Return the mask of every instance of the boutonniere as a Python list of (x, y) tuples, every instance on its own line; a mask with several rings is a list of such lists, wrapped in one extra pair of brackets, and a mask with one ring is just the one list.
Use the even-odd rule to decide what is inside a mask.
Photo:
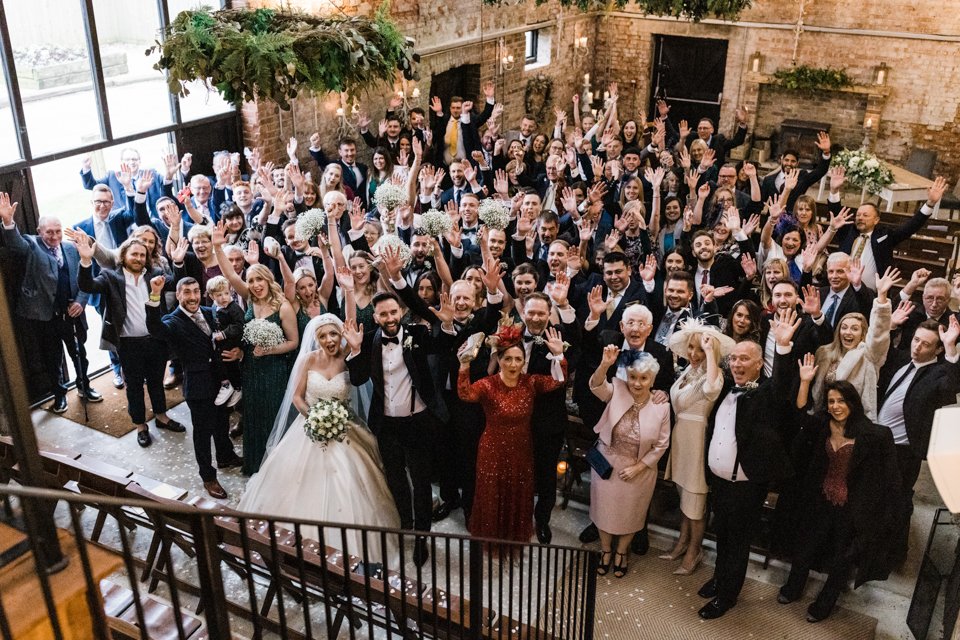
[[(545, 345), (547, 341), (542, 335), (540, 336), (533, 336), (533, 343), (536, 345)], [(570, 348), (571, 344), (565, 341), (563, 343), (563, 351), (565, 352)]]
[(412, 350), (418, 346), (414, 344), (412, 336), (407, 336), (404, 340), (402, 346), (404, 350)]

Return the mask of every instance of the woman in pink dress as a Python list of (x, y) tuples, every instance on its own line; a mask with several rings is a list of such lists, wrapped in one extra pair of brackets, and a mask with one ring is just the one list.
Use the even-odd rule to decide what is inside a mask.
[[(620, 349), (614, 344), (604, 348), (600, 365), (589, 380), (590, 390), (608, 405), (594, 429), (599, 436), (598, 448), (613, 468), (609, 479), (602, 479), (594, 469), (591, 479), (590, 517), (599, 530), (602, 554), (598, 573), (605, 576), (612, 567), (615, 577), (620, 578), (627, 574), (629, 547), (634, 534), (645, 526), (647, 513), (656, 484), (658, 461), (668, 448), (670, 437), (670, 407), (668, 403), (657, 404), (651, 403), (651, 389), (659, 369), (656, 358), (648, 353), (629, 350), (620, 355)], [(609, 382), (606, 373), (620, 359), (625, 373)], [(613, 551), (614, 538), (618, 538), (615, 555)]]

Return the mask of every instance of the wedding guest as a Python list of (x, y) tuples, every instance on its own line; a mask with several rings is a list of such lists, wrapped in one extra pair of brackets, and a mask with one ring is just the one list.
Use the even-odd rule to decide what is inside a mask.
[[(233, 298), (233, 292), (226, 278), (218, 276), (208, 280), (206, 294), (214, 302), (211, 308), (215, 321), (213, 338), (218, 356), (222, 356), (223, 352), (241, 347), (241, 341), (244, 325), (244, 311)], [(226, 405), (230, 407), (236, 406), (242, 397), (242, 372), (238, 362), (221, 360), (220, 359), (220, 374), (221, 386), (215, 401), (216, 406)]]
[[(628, 572), (630, 546), (635, 534), (645, 528), (647, 512), (656, 485), (658, 462), (669, 446), (670, 434), (670, 409), (667, 403), (657, 404), (652, 401), (652, 386), (659, 370), (659, 362), (648, 353), (627, 351), (621, 358), (619, 346), (609, 345), (604, 348), (600, 365), (590, 378), (589, 389), (608, 405), (594, 429), (599, 436), (597, 448), (614, 470), (608, 479), (602, 479), (594, 468), (591, 477), (590, 517), (599, 530), (601, 549), (599, 574), (604, 575), (612, 569), (614, 577), (621, 578)], [(619, 374), (612, 382), (607, 380), (607, 371), (620, 361), (624, 374)], [(617, 540), (615, 552), (613, 545), (615, 536)]]
[(740, 300), (734, 304), (727, 318), (724, 334), (734, 339), (735, 343), (745, 340), (750, 340), (760, 344), (761, 340), (761, 326), (762, 314), (759, 305), (750, 300)]

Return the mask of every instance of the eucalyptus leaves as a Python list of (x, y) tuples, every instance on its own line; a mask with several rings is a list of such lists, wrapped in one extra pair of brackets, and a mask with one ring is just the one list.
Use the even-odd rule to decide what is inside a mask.
[[(645, 14), (664, 16), (669, 16), (697, 21), (707, 18), (715, 18), (723, 20), (736, 20), (742, 11), (750, 6), (752, 0), (631, 0), (614, 0), (613, 4), (618, 8), (622, 9), (629, 4), (637, 5)], [(561, 6), (566, 7), (575, 6), (582, 11), (604, 10), (609, 8), (610, 3), (605, 0), (560, 0)], [(483, 0), (485, 4), (494, 5), (500, 4), (503, 0)], [(536, 0), (537, 5), (543, 4), (549, 0)]]
[(288, 110), (290, 101), (302, 92), (357, 92), (383, 82), (392, 82), (398, 69), (409, 79), (415, 78), (414, 64), (420, 59), (412, 50), (412, 41), (404, 38), (387, 14), (387, 4), (382, 4), (373, 19), (360, 17), (320, 17), (290, 10), (256, 9), (234, 9), (211, 12), (208, 8), (183, 11), (166, 30), (163, 40), (147, 51), (148, 56), (156, 50), (162, 55), (154, 68), (168, 72), (168, 87), (173, 94), (187, 95), (186, 83), (200, 80), (216, 88), (233, 105), (256, 99), (269, 99)]

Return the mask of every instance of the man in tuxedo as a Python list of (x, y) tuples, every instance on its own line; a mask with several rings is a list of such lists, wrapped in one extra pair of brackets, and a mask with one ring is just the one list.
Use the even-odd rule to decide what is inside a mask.
[[(345, 187), (349, 187), (356, 196), (361, 198), (364, 208), (368, 208), (367, 191), (368, 166), (357, 162), (356, 142), (351, 138), (345, 137), (340, 140), (338, 144), (339, 159), (334, 162), (340, 165), (342, 172), (342, 182)], [(310, 153), (322, 172), (331, 161), (319, 146), (320, 136), (314, 133), (311, 137)]]
[[(652, 400), (656, 403), (668, 402), (670, 389), (674, 380), (674, 365), (671, 352), (665, 347), (650, 339), (653, 323), (653, 316), (649, 309), (642, 304), (632, 304), (626, 308), (619, 323), (619, 330), (609, 329), (599, 331), (591, 321), (605, 311), (606, 306), (603, 300), (602, 290), (598, 285), (590, 292), (589, 299), (591, 315), (584, 328), (583, 339), (583, 356), (579, 371), (586, 380), (582, 383), (577, 400), (581, 418), (586, 427), (592, 429), (600, 419), (606, 405), (590, 392), (587, 381), (598, 367), (601, 358), (597, 356), (595, 365), (592, 359), (595, 352), (601, 353), (607, 345), (618, 345), (624, 358), (631, 352), (646, 352), (655, 357), (659, 365), (659, 371), (653, 385)], [(636, 533), (631, 543), (631, 550), (638, 555), (644, 555), (649, 549), (649, 531), (645, 528)], [(589, 543), (599, 540), (599, 532), (595, 524), (591, 523), (579, 535), (580, 542)], [(626, 377), (622, 360), (617, 367), (610, 367), (607, 373), (608, 381), (620, 372)], [(591, 360), (586, 359), (590, 353)]]
[(507, 144), (513, 140), (519, 140), (524, 146), (525, 151), (531, 151), (532, 139), (536, 136), (537, 130), (537, 125), (536, 118), (530, 114), (525, 114), (522, 119), (518, 130), (508, 132), (506, 136)]
[(669, 341), (674, 331), (680, 328), (684, 321), (692, 317), (703, 317), (708, 324), (719, 325), (719, 315), (716, 311), (716, 303), (712, 296), (712, 285), (704, 285), (704, 291), (710, 295), (701, 296), (706, 300), (698, 313), (694, 313), (691, 305), (694, 295), (694, 278), (688, 271), (674, 271), (669, 273), (664, 284), (664, 293), (665, 305), (655, 296), (650, 296), (650, 306), (653, 317), (653, 331), (654, 341), (664, 347), (669, 349)]
[(25, 269), (15, 313), (31, 325), (37, 340), (37, 350), (46, 379), (47, 388), (55, 394), (52, 409), (55, 413), (64, 413), (67, 408), (66, 392), (67, 373), (63, 368), (63, 344), (76, 367), (78, 394), (89, 402), (101, 402), (103, 397), (89, 385), (85, 347), (87, 325), (84, 315), (89, 296), (77, 287), (80, 256), (74, 245), (62, 243), (62, 225), (56, 217), (44, 216), (39, 218), (36, 236), (22, 236), (15, 223), (14, 216), (18, 203), (11, 203), (8, 194), (0, 192), (0, 221), (3, 227), (4, 244), (11, 253), (24, 262)]
[[(537, 499), (534, 514), (538, 540), (543, 544), (549, 544), (553, 538), (549, 524), (552, 511), (556, 503), (557, 480), (556, 465), (566, 436), (567, 424), (566, 389), (562, 387), (554, 391), (536, 396), (531, 421), (531, 429), (533, 436), (534, 468), (534, 480)], [(526, 354), (524, 373), (533, 374), (556, 375), (556, 367), (560, 366), (558, 361), (548, 359), (549, 350), (544, 340), (544, 334), (550, 322), (552, 300), (561, 323), (556, 328), (565, 342), (571, 345), (566, 357), (568, 362), (576, 362), (580, 343), (580, 328), (573, 308), (568, 301), (569, 282), (564, 276), (552, 284), (548, 294), (536, 292), (527, 297), (522, 319), (524, 325), (523, 344)]]
[[(809, 188), (821, 180), (829, 168), (831, 153), (831, 140), (827, 132), (819, 131), (816, 145), (820, 151), (817, 163), (813, 170), (800, 170), (796, 186), (790, 192), (784, 210), (791, 213), (798, 197), (805, 194)], [(796, 169), (798, 165), (799, 153), (793, 149), (787, 149), (782, 152), (780, 159), (780, 169), (766, 176), (761, 183), (761, 197), (763, 202), (780, 195), (784, 190), (787, 174)]]
[(715, 151), (715, 159), (718, 165), (723, 165), (730, 150), (739, 146), (745, 142), (747, 130), (747, 110), (743, 107), (739, 107), (736, 111), (737, 128), (733, 138), (728, 140), (723, 134), (715, 133), (715, 127), (713, 121), (709, 118), (701, 118), (695, 131), (688, 132), (684, 144), (688, 147), (697, 138), (703, 140), (709, 148)]
[[(910, 219), (896, 227), (880, 224), (880, 212), (876, 205), (868, 202), (860, 205), (856, 212), (854, 225), (848, 225), (841, 228), (837, 237), (839, 250), (850, 255), (853, 260), (860, 260), (863, 267), (862, 281), (866, 286), (873, 287), (878, 273), (882, 275), (893, 262), (893, 251), (898, 244), (909, 238), (926, 224), (946, 190), (947, 182), (942, 176), (938, 176), (928, 191), (927, 201), (920, 207)], [(838, 215), (842, 207), (840, 200), (840, 190), (845, 180), (842, 170), (831, 172), (828, 205), (831, 214)]]
[(461, 204), (464, 196), (468, 194), (477, 194), (478, 199), (482, 189), (476, 179), (476, 171), (467, 160), (453, 160), (449, 166), (449, 176), (452, 183), (450, 187), (443, 191), (440, 195), (439, 200), (435, 200), (434, 204), (439, 208), (445, 208), (450, 201), (455, 203), (458, 208)]
[(878, 407), (877, 423), (892, 430), (902, 484), (901, 496), (891, 500), (897, 512), (897, 532), (892, 547), (893, 566), (899, 565), (906, 557), (913, 505), (913, 488), (918, 477), (922, 462), (926, 457), (934, 415), (938, 408), (955, 403), (960, 387), (960, 370), (957, 340), (960, 335), (960, 322), (952, 316), (946, 328), (934, 320), (924, 320), (916, 329), (907, 350), (891, 349), (880, 372), (877, 391)]
[[(447, 412), (434, 382), (428, 356), (442, 353), (449, 348), (451, 341), (432, 336), (430, 328), (419, 324), (401, 325), (402, 312), (399, 300), (394, 293), (379, 293), (373, 297), (374, 317), (378, 329), (364, 334), (355, 326), (345, 328), (344, 335), (351, 350), (346, 360), (352, 384), (359, 386), (373, 380), (373, 396), (366, 421), (377, 438), (387, 481), (401, 518), (401, 528), (430, 531), (432, 515), (432, 464), (439, 425), (447, 418)], [(418, 536), (415, 541), (414, 560), (420, 567), (429, 557), (426, 537)]]
[(747, 571), (751, 541), (759, 528), (761, 511), (770, 483), (788, 476), (792, 472), (787, 449), (792, 439), (787, 411), (796, 401), (790, 394), (798, 377), (791, 340), (801, 322), (794, 311), (788, 309), (778, 320), (774, 328), (777, 353), (772, 378), (763, 378), (763, 354), (760, 346), (751, 341), (740, 342), (734, 347), (729, 360), (731, 377), (725, 377), (723, 389), (709, 417), (706, 436), (708, 476), (711, 492), (714, 528), (717, 538), (717, 559), (713, 577), (700, 588), (698, 595), (711, 600), (699, 610), (700, 617), (708, 620), (720, 617), (736, 604)]
[(402, 126), (400, 118), (396, 113), (387, 112), (376, 137), (369, 131), (370, 117), (365, 114), (361, 114), (360, 125), (360, 134), (365, 143), (372, 149), (380, 147), (388, 150), (395, 164), (398, 160), (400, 137)]
[(927, 320), (935, 320), (940, 326), (947, 327), (951, 316), (956, 315), (951, 312), (948, 305), (951, 297), (951, 284), (944, 278), (935, 278), (929, 279), (930, 272), (925, 269), (919, 269), (914, 272), (908, 284), (900, 291), (901, 305), (905, 302), (913, 306), (910, 302), (913, 293), (919, 285), (923, 282), (922, 299), (922, 308), (913, 308), (905, 318), (896, 313), (892, 319), (893, 331), (891, 338), (898, 349), (906, 351), (910, 350), (913, 335), (919, 325)]
[(147, 426), (143, 390), (146, 385), (157, 427), (179, 433), (186, 431), (183, 426), (166, 415), (166, 400), (163, 387), (163, 380), (167, 354), (166, 346), (161, 340), (150, 335), (146, 322), (145, 306), (149, 298), (149, 279), (163, 275), (162, 270), (156, 267), (148, 270), (147, 248), (137, 238), (130, 238), (119, 247), (119, 267), (103, 270), (94, 278), (92, 268), (95, 246), (86, 235), (78, 239), (77, 249), (80, 255), (79, 288), (89, 294), (100, 294), (104, 310), (101, 346), (117, 353), (127, 379), (126, 392), (128, 414), (138, 431), (137, 440), (140, 447), (148, 447), (153, 442)]
[[(228, 434), (230, 409), (226, 405), (218, 406), (214, 403), (221, 384), (214, 359), (217, 355), (212, 338), (215, 319), (210, 308), (201, 306), (202, 295), (199, 282), (192, 277), (184, 277), (177, 282), (176, 291), (178, 306), (173, 312), (163, 315), (159, 302), (167, 281), (162, 275), (150, 279), (150, 296), (145, 305), (147, 327), (151, 335), (166, 342), (171, 351), (179, 357), (184, 369), (183, 394), (191, 414), (195, 454), (204, 488), (210, 496), (219, 499), (227, 499), (227, 493), (217, 480), (217, 470), (212, 465), (211, 438), (214, 446), (219, 470), (242, 466), (242, 460), (234, 450)], [(223, 354), (224, 359), (242, 359), (242, 352), (237, 348)]]
[[(710, 285), (715, 288), (727, 287), (736, 288), (745, 275), (740, 261), (726, 253), (717, 254), (717, 248), (712, 233), (707, 230), (698, 230), (693, 236), (691, 245), (693, 256), (696, 260), (697, 266), (695, 273), (695, 286), (694, 291), (696, 308), (703, 306), (703, 301), (700, 292), (704, 284)], [(733, 296), (721, 296), (717, 302), (718, 311), (724, 318), (728, 315), (731, 308), (736, 301)]]
[(764, 314), (761, 320), (761, 345), (763, 352), (764, 373), (768, 376), (773, 375), (776, 351), (776, 334), (773, 330), (777, 318), (789, 311), (795, 311), (800, 322), (795, 333), (793, 351), (796, 357), (800, 358), (809, 353), (815, 353), (820, 346), (830, 343), (833, 339), (833, 331), (821, 309), (820, 293), (812, 286), (806, 287), (802, 300), (799, 287), (791, 280), (785, 280), (774, 285), (771, 293), (774, 310), (773, 314)]
[(847, 313), (860, 313), (869, 319), (875, 294), (872, 290), (862, 284), (857, 270), (855, 282), (851, 282), (851, 268), (849, 255), (842, 252), (834, 252), (828, 256), (826, 267), (829, 286), (820, 288), (820, 297), (827, 324), (833, 329)]

